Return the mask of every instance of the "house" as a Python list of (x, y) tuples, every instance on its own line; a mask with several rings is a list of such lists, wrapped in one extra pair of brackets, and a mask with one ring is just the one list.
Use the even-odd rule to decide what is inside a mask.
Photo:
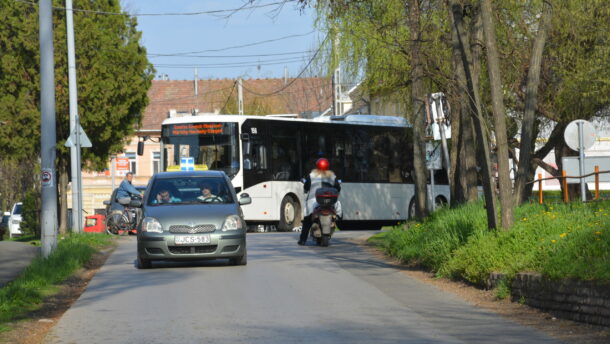
[[(166, 118), (211, 113), (237, 113), (237, 80), (227, 79), (218, 79), (214, 80), (153, 80), (148, 93), (149, 103), (144, 112), (141, 125), (134, 136), (129, 139), (122, 152), (115, 157), (135, 174), (133, 185), (146, 185), (149, 179), (159, 168), (160, 155), (159, 140), (161, 133), (161, 124)], [(243, 102), (245, 111), (253, 111), (247, 114), (264, 114), (322, 112), (331, 106), (332, 94), (331, 79), (316, 77), (294, 79), (286, 78), (258, 79), (246, 79), (242, 81), (243, 89)], [(126, 171), (114, 169), (114, 177), (111, 161), (109, 161), (107, 170), (100, 172), (82, 172), (83, 210), (89, 214), (104, 212), (103, 201), (108, 199), (113, 187), (118, 187)], [(141, 156), (136, 153), (139, 141), (144, 141), (144, 152)], [(72, 196), (69, 188), (68, 195), (68, 208), (72, 208)]]

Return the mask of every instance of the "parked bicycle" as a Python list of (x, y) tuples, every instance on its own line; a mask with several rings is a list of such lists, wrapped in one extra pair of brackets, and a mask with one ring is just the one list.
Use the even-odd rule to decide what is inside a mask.
[(106, 232), (111, 235), (126, 235), (133, 231), (135, 235), (135, 231), (140, 220), (140, 207), (142, 198), (138, 196), (132, 196), (132, 199), (128, 205), (123, 206), (116, 202), (116, 191), (113, 192), (111, 200), (104, 201), (104, 203), (107, 207), (107, 214), (105, 222)]

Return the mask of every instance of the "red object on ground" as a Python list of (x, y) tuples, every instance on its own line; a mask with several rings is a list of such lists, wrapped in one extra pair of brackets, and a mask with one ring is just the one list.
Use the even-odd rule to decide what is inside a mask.
[(106, 231), (105, 224), (105, 216), (102, 214), (98, 214), (94, 215), (88, 215), (85, 219), (84, 232), (97, 233), (101, 233)]

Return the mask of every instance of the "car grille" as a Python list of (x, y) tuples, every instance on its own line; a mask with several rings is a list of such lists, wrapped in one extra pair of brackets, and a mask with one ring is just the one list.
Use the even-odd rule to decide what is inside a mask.
[(212, 232), (216, 230), (216, 226), (212, 224), (203, 224), (201, 225), (190, 226), (188, 225), (173, 225), (169, 227), (169, 231), (172, 233), (185, 233), (189, 234), (202, 233), (207, 233)]
[(217, 247), (217, 245), (209, 245), (207, 246), (169, 246), (168, 248), (171, 254), (192, 254), (211, 253), (216, 251)]

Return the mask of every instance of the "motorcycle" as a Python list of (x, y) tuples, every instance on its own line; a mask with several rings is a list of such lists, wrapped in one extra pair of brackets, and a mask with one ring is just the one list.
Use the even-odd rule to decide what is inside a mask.
[(338, 204), (339, 190), (333, 187), (328, 186), (317, 189), (315, 195), (317, 204), (312, 213), (312, 225), (310, 231), (310, 235), (316, 242), (319, 246), (327, 247), (334, 232), (337, 227), (336, 224), (340, 214), (340, 204)]

